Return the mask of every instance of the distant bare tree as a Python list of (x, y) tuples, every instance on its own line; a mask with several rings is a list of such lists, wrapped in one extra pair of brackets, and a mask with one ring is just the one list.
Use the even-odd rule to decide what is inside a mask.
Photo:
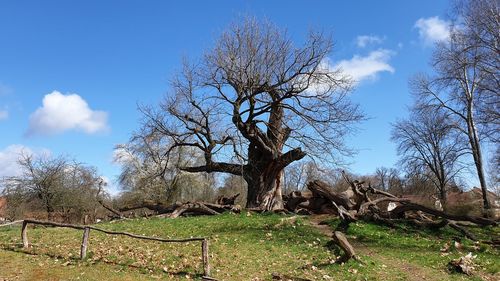
[(179, 169), (189, 172), (219, 172), (242, 176), (247, 183), (247, 207), (257, 207), (268, 210), (282, 208), (283, 169), (288, 165), (308, 155), (332, 161), (350, 153), (343, 143), (344, 136), (352, 131), (352, 125), (363, 118), (357, 106), (350, 102), (347, 95), (351, 87), (350, 81), (338, 70), (333, 69), (328, 64), (327, 56), (331, 50), (332, 42), (320, 33), (310, 33), (307, 41), (302, 47), (295, 47), (286, 32), (266, 23), (248, 18), (240, 24), (234, 25), (220, 37), (215, 46), (196, 64), (185, 63), (182, 72), (172, 80), (172, 90), (158, 110), (143, 107), (142, 111), (148, 120), (143, 129), (144, 136), (160, 134), (169, 145), (166, 149), (168, 157), (180, 148), (194, 148), (203, 154), (204, 163), (200, 165), (179, 165)]
[(376, 187), (382, 190), (386, 190), (385, 191), (389, 190), (389, 169), (385, 167), (377, 167), (375, 173), (375, 179), (377, 180)]
[(126, 192), (135, 193), (135, 196), (127, 195), (126, 198), (135, 198), (140, 201), (145, 199), (159, 202), (190, 201), (202, 199), (203, 194), (207, 195), (206, 201), (213, 195), (213, 186), (208, 187), (207, 184), (214, 182), (213, 177), (205, 174), (194, 175), (180, 170), (178, 166), (194, 165), (200, 162), (201, 154), (190, 147), (184, 147), (168, 153), (169, 143), (165, 143), (166, 139), (162, 138), (159, 134), (148, 134), (136, 133), (132, 139), (127, 143), (116, 146), (115, 151), (115, 157), (114, 161), (122, 166), (122, 171), (119, 177), (119, 182)]
[(393, 126), (392, 135), (391, 139), (398, 145), (398, 153), (401, 157), (400, 163), (408, 169), (425, 176), (433, 183), (444, 206), (445, 205), (447, 188), (449, 183), (462, 169), (459, 160), (467, 151), (461, 136), (455, 132), (447, 115), (440, 111), (432, 112), (423, 109), (413, 111), (409, 119), (396, 122)]
[(402, 180), (399, 176), (399, 174), (397, 170), (393, 168), (381, 167), (377, 167), (375, 173), (375, 180), (374, 187), (378, 188), (385, 191), (391, 191), (395, 193), (401, 193), (403, 184)]
[(319, 175), (321, 172), (314, 162), (310, 161), (305, 162), (299, 161), (288, 166), (285, 170), (285, 180), (284, 193), (286, 194), (292, 191), (298, 191), (303, 190), (308, 182), (317, 179), (319, 179)]
[(52, 159), (48, 157), (40, 157), (36, 158), (32, 155), (22, 154), (19, 160), (19, 164), (23, 171), (22, 175), (6, 178), (5, 181), (6, 188), (4, 190), (7, 194), (14, 191), (23, 194), (29, 194), (39, 199), (46, 211), (49, 219), (55, 210), (59, 195), (60, 195), (59, 189), (63, 185), (64, 177), (64, 171), (67, 164), (67, 160), (61, 157)]
[[(45, 155), (37, 156), (26, 154), (22, 154), (19, 160), (19, 164), (22, 171), (22, 175), (7, 177), (2, 182), (4, 188), (3, 193), (19, 204), (33, 205), (39, 202), (47, 214), (48, 220), (52, 219), (53, 212), (59, 211), (63, 213), (77, 213), (81, 215), (85, 213), (95, 212), (98, 204), (96, 198), (99, 192), (99, 186), (102, 182), (102, 178), (98, 176), (95, 168), (71, 161), (64, 157), (50, 157)], [(35, 211), (35, 206), (30, 206), (29, 211)]]

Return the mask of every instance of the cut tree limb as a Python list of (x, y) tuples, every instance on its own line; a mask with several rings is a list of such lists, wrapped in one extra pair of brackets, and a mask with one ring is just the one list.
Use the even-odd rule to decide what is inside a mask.
[(348, 242), (347, 238), (342, 232), (338, 231), (334, 231), (332, 238), (333, 238), (334, 243), (338, 245), (344, 251), (344, 255), (339, 258), (336, 262), (339, 263), (344, 263), (348, 261), (348, 260), (352, 258), (356, 260), (359, 260), (356, 255), (354, 249), (350, 243)]
[(205, 204), (201, 203), (185, 203), (180, 206), (172, 212), (169, 216), (169, 218), (176, 218), (186, 212), (193, 212), (199, 214), (211, 215), (215, 215), (220, 214), (220, 213), (206, 206)]

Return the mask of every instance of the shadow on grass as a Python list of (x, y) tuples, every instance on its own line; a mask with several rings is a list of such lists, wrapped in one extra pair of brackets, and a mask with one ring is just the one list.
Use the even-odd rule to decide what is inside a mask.
[(24, 249), (22, 244), (17, 243), (15, 244), (0, 244), (0, 250), (2, 250), (34, 256), (39, 256), (53, 258), (51, 259), (65, 260), (74, 264), (80, 263), (82, 264), (86, 264), (87, 266), (99, 263), (104, 264), (129, 268), (136, 270), (142, 274), (161, 273), (180, 277), (188, 275), (195, 278), (199, 278), (203, 277), (203, 273), (192, 273), (185, 271), (167, 271), (163, 269), (159, 269), (154, 267), (140, 266), (124, 262), (118, 262), (100, 259), (95, 260), (91, 260), (91, 261), (87, 259), (83, 260), (77, 257), (68, 257), (53, 253), (36, 253), (36, 252)]

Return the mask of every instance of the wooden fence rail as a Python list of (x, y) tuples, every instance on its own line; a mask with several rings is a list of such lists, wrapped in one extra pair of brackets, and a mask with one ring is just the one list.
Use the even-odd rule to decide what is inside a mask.
[(83, 230), (82, 245), (81, 243), (80, 255), (81, 259), (85, 259), (87, 251), (89, 238), (90, 230), (95, 230), (110, 235), (122, 235), (138, 239), (149, 240), (168, 243), (183, 243), (195, 241), (201, 241), (202, 258), (204, 274), (205, 278), (210, 276), (210, 272), (208, 242), (208, 238), (199, 237), (180, 239), (167, 239), (133, 234), (126, 232), (112, 231), (86, 225), (78, 225), (45, 221), (27, 219), (22, 222), (21, 236), (24, 248), (29, 248), (29, 243), (27, 233), (27, 228), (28, 224), (33, 224), (49, 226), (71, 228), (81, 230)]

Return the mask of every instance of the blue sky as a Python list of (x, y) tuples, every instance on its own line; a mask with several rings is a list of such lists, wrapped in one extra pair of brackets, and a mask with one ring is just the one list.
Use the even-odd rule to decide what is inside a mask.
[(282, 28), (286, 28), (294, 41), (301, 43), (309, 29), (318, 29), (332, 34), (336, 46), (329, 58), (331, 64), (342, 67), (359, 81), (352, 97), (371, 119), (361, 124), (359, 133), (348, 142), (360, 152), (352, 160), (351, 170), (357, 173), (371, 173), (379, 166), (392, 167), (397, 160), (394, 144), (390, 142), (390, 123), (406, 115), (411, 99), (408, 89), (408, 79), (415, 73), (429, 70), (428, 62), (434, 42), (447, 37), (446, 16), (450, 2), (446, 1), (179, 1), (48, 1), (0, 1), (0, 157), (0, 176), (16, 172), (14, 155), (22, 148), (33, 152), (48, 151), (55, 155), (64, 154), (97, 167), (103, 175), (112, 180), (119, 174), (119, 166), (112, 164), (113, 146), (127, 141), (132, 131), (138, 128), (139, 115), (136, 104), (155, 104), (168, 90), (168, 79), (180, 66), (183, 57), (196, 58), (211, 46), (218, 36), (229, 24), (247, 16), (266, 18)]

